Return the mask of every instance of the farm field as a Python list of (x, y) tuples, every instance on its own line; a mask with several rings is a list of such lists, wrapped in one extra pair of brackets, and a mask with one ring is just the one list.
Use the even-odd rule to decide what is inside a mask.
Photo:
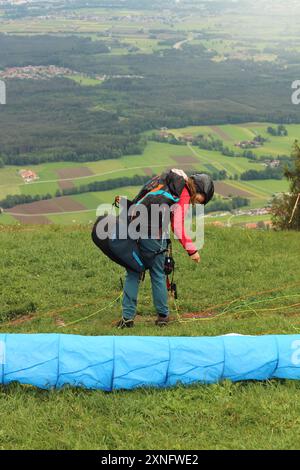
[[(65, 162), (46, 163), (29, 167), (35, 171), (39, 178), (36, 182), (25, 184), (18, 174), (20, 167), (8, 166), (0, 170), (0, 195), (3, 200), (8, 194), (41, 195), (50, 194), (54, 197), (58, 190), (82, 186), (93, 182), (137, 175), (146, 176), (161, 172), (168, 168), (177, 167), (186, 170), (211, 173), (225, 169), (230, 178), (250, 169), (259, 170), (263, 168), (260, 163), (237, 157), (227, 157), (216, 151), (203, 150), (189, 144), (183, 146), (149, 141), (142, 155), (130, 155), (115, 159), (81, 163)], [(234, 148), (234, 142), (245, 139), (250, 139), (259, 134), (265, 136), (269, 141), (261, 148), (255, 150), (255, 154), (271, 154), (274, 158), (279, 154), (290, 154), (293, 144), (300, 132), (300, 125), (287, 125), (288, 137), (272, 137), (267, 134), (266, 129), (271, 123), (247, 123), (242, 125), (198, 126), (169, 130), (178, 137), (187, 135), (212, 134), (216, 138), (221, 138), (230, 147)], [(276, 193), (288, 191), (289, 186), (287, 180), (265, 180), (247, 181), (228, 179), (223, 181), (216, 182), (216, 194), (227, 197), (234, 196), (248, 197), (250, 201), (250, 208), (257, 208), (265, 206)], [(48, 211), (47, 206), (51, 205), (51, 201), (47, 202), (45, 206), (41, 203), (40, 210), (34, 210), (37, 215), (45, 217), (44, 223), (67, 223), (87, 223), (92, 220), (99, 202), (111, 202), (118, 190), (95, 193), (85, 193), (69, 197), (70, 201), (75, 201), (82, 206), (80, 211), (74, 209), (74, 215), (60, 209), (54, 214), (52, 209)], [(36, 223), (43, 221), (39, 218), (25, 216), (16, 222)], [(4, 224), (12, 223), (16, 218), (7, 214), (0, 218), (0, 222)], [(133, 196), (139, 188), (132, 188), (129, 192)], [(123, 194), (126, 194), (127, 188), (122, 188)], [(22, 211), (14, 210), (13, 212), (22, 213)]]
[[(151, 54), (158, 51), (163, 51), (170, 46), (162, 44), (160, 38), (153, 38), (150, 33), (146, 30), (142, 30), (135, 25), (123, 19), (122, 26), (118, 25), (110, 19), (110, 12), (100, 8), (94, 13), (102, 16), (102, 21), (93, 21), (78, 19), (61, 19), (57, 18), (56, 20), (44, 19), (43, 21), (29, 18), (23, 19), (16, 19), (13, 21), (1, 21), (0, 26), (0, 32), (17, 35), (61, 34), (65, 35), (70, 34), (87, 37), (96, 40), (103, 37), (110, 48), (109, 55), (114, 56), (120, 56), (127, 55), (134, 52), (136, 54)], [(168, 27), (158, 22), (147, 21), (147, 30), (156, 29), (163, 28), (168, 30)], [(89, 86), (99, 84), (99, 82), (81, 79), (81, 84)], [(177, 35), (169, 28), (170, 34), (166, 36), (174, 39), (174, 45), (177, 41)], [(68, 78), (78, 81), (78, 77), (69, 77)], [(118, 12), (123, 16), (124, 12)], [(134, 12), (128, 12), (129, 15)]]
[[(291, 152), (300, 135), (300, 108), (292, 100), (292, 82), (300, 78), (300, 2), (296, 0), (202, 0), (0, 0), (0, 335), (39, 334), (127, 337), (129, 343), (133, 337), (211, 337), (227, 335), (300, 335), (300, 267), (299, 232), (272, 230), (270, 206), (275, 195), (292, 191), (287, 179), (280, 179), (284, 165), (291, 165)], [(171, 450), (300, 450), (300, 381), (272, 380), (263, 382), (221, 382), (211, 385), (174, 386), (168, 389), (143, 388), (108, 393), (80, 388), (41, 390), (20, 383), (0, 384), (0, 450)], [(116, 329), (121, 316), (125, 270), (105, 256), (92, 242), (91, 231), (102, 204), (111, 207), (117, 194), (132, 199), (140, 189), (141, 182), (170, 168), (213, 175), (216, 197), (205, 207), (203, 248), (199, 251), (201, 263), (194, 263), (177, 240), (172, 245), (176, 268), (174, 274), (179, 299), (169, 296), (170, 322), (165, 328), (157, 328), (149, 272), (140, 284), (134, 329)], [(11, 354), (6, 357), (0, 340), (0, 369), (9, 377)], [(79, 355), (77, 375), (90, 376), (90, 369), (81, 367)], [(55, 371), (60, 379), (65, 373), (66, 362)], [(197, 143), (192, 138), (199, 135), (213, 139)], [(229, 369), (226, 354), (217, 363)], [(24, 375), (33, 373), (29, 364), (21, 367)], [(220, 150), (201, 150), (200, 145)], [(273, 136), (286, 130), (288, 135)], [(297, 202), (292, 215), (297, 217)], [(115, 376), (119, 364), (114, 361)], [(245, 156), (225, 156), (233, 153)]]
[(224, 217), (217, 214), (212, 217), (208, 215), (205, 221), (206, 226), (220, 224), (230, 227), (237, 226), (244, 226), (247, 224), (262, 222), (269, 222), (271, 216), (267, 215), (256, 215), (255, 217), (251, 216), (235, 215), (230, 214), (232, 213), (227, 213)]
[[(264, 449), (299, 448), (299, 404), (295, 397), (299, 392), (299, 384), (295, 382), (273, 381), (266, 383), (225, 383), (209, 386), (178, 387), (166, 390), (143, 389), (130, 392), (105, 393), (72, 389), (57, 391), (42, 391), (14, 384), (6, 388), (0, 387), (1, 430), (0, 449), (170, 449)], [(247, 231), (237, 228), (228, 229), (208, 227), (200, 266), (193, 265), (176, 241), (174, 245), (179, 295), (178, 305), (181, 322), (175, 321), (164, 330), (155, 328), (151, 300), (150, 280), (147, 276), (140, 293), (137, 320), (133, 335), (161, 336), (212, 336), (230, 333), (251, 334), (296, 334), (300, 328), (299, 307), (293, 306), (299, 302), (299, 242), (297, 233)], [(133, 332), (115, 330), (113, 322), (119, 318), (122, 306), (117, 302), (110, 305), (120, 294), (120, 281), (123, 271), (103, 256), (91, 242), (89, 229), (82, 227), (9, 227), (0, 229), (0, 275), (4, 280), (0, 295), (0, 332), (13, 333), (39, 333), (43, 332), (91, 335), (127, 335)], [(207, 312), (222, 314), (204, 321), (187, 319), (184, 314), (195, 312)], [(90, 319), (71, 326), (60, 326), (91, 315)], [(170, 300), (172, 318), (176, 321), (176, 309)], [(221, 312), (230, 304), (227, 314)], [(213, 307), (224, 303), (223, 307)]]
[[(136, 9), (111, 5), (113, 7), (88, 5), (84, 8), (74, 5), (72, 9), (57, 8), (54, 2), (49, 2), (48, 11), (45, 9), (44, 15), (36, 16), (32, 7), (33, 16), (22, 16), (22, 10), (12, 17), (8, 15), (4, 8), (0, 7), (0, 33), (27, 35), (52, 34), (85, 36), (95, 40), (103, 37), (110, 47), (109, 55), (148, 54), (155, 52), (163, 53), (165, 49), (172, 47), (172, 37), (175, 45), (179, 39), (188, 39), (192, 33), (194, 37), (188, 42), (188, 46), (201, 47), (214, 53), (212, 60), (223, 61), (228, 59), (276, 63), (280, 54), (280, 41), (290, 39), (291, 45), (283, 41), (283, 47), (287, 50), (299, 52), (300, 46), (298, 37), (297, 8), (295, 4), (287, 12), (283, 6), (273, 5), (262, 9), (258, 6), (251, 7), (247, 4), (236, 5), (235, 15), (224, 6), (222, 8), (214, 7), (210, 1), (203, 7), (192, 2), (193, 14), (189, 5), (181, 7), (180, 3), (167, 2), (166, 9), (162, 10), (157, 2), (153, 2), (152, 8), (140, 6)], [(274, 50), (269, 52), (270, 44)]]
[(274, 137), (267, 133), (268, 126), (275, 127), (276, 125), (269, 123), (246, 123), (244, 124), (212, 126), (192, 126), (180, 129), (170, 129), (169, 132), (174, 133), (177, 137), (187, 135), (191, 135), (195, 136), (201, 134), (206, 135), (210, 134), (214, 136), (214, 138), (223, 140), (227, 147), (234, 149), (234, 144), (244, 140), (251, 140), (260, 135), (268, 140), (263, 146), (254, 150), (255, 154), (259, 156), (266, 155), (271, 155), (276, 157), (278, 155), (289, 155), (291, 151), (291, 147), (296, 140), (299, 140), (300, 134), (300, 125), (295, 124), (291, 125), (285, 125), (288, 131), (288, 136)]

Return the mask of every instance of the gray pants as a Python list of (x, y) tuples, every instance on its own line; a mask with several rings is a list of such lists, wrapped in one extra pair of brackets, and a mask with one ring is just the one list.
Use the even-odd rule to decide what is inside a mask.
[[(149, 270), (151, 279), (153, 300), (156, 311), (158, 315), (165, 316), (169, 316), (168, 301), (168, 295), (164, 270), (165, 252), (155, 256), (156, 252), (167, 249), (167, 240), (146, 239), (140, 241), (141, 253), (145, 259), (154, 257), (153, 262)], [(127, 270), (127, 272), (124, 289), (123, 302), (123, 318), (128, 319), (132, 319), (135, 317), (137, 304), (138, 291), (140, 282), (140, 274)]]

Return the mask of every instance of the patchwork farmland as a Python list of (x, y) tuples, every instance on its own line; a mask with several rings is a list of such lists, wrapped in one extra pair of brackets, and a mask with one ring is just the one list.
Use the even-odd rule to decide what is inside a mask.
[[(20, 205), (6, 210), (1, 216), (1, 223), (43, 224), (56, 223), (62, 224), (77, 223), (90, 223), (95, 219), (96, 209), (101, 202), (110, 203), (119, 190), (87, 193), (60, 197), (55, 197), (58, 191), (69, 190), (98, 181), (105, 181), (118, 178), (157, 174), (169, 168), (176, 167), (189, 171), (212, 173), (225, 170), (229, 179), (216, 182), (216, 194), (224, 198), (241, 196), (250, 200), (250, 208), (257, 208), (266, 206), (274, 194), (289, 190), (287, 180), (258, 180), (244, 181), (239, 179), (241, 174), (249, 169), (261, 171), (263, 167), (261, 162), (239, 157), (228, 157), (217, 151), (204, 150), (188, 142), (185, 146), (149, 140), (143, 154), (124, 156), (118, 159), (110, 159), (93, 162), (77, 163), (63, 162), (47, 163), (31, 167), (40, 179), (31, 183), (25, 183), (18, 173), (20, 167), (8, 166), (0, 170), (0, 196), (2, 200), (10, 194), (35, 196), (49, 194), (53, 199)], [(288, 136), (272, 137), (267, 131), (269, 123), (247, 123), (240, 125), (201, 126), (167, 130), (178, 138), (202, 135), (222, 140), (228, 148), (235, 150), (237, 142), (253, 139), (259, 135), (267, 139), (263, 146), (255, 149), (255, 154), (259, 157), (265, 155), (275, 159), (278, 155), (290, 155), (293, 144), (300, 132), (300, 125), (287, 125)], [(136, 193), (138, 188), (126, 187), (121, 189), (122, 194), (132, 196)], [(149, 132), (145, 134), (149, 138)]]

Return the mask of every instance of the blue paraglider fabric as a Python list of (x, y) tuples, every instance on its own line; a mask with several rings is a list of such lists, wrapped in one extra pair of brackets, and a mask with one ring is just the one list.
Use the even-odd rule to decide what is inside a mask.
[(187, 385), (195, 383), (206, 384), (217, 383), (226, 379), (232, 381), (282, 379), (300, 379), (300, 335), (257, 336), (244, 336), (232, 335), (216, 337), (142, 337), (120, 336), (89, 337), (76, 335), (50, 334), (0, 334), (0, 384), (5, 385), (15, 381), (45, 389), (60, 388), (66, 385), (108, 391), (141, 387), (155, 387), (162, 388), (182, 384)]

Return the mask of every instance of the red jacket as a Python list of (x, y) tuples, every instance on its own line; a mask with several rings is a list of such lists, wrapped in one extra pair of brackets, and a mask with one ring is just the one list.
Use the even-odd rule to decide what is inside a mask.
[(174, 207), (171, 218), (171, 226), (173, 231), (175, 235), (178, 239), (181, 244), (190, 256), (194, 255), (198, 251), (190, 237), (186, 234), (185, 229), (185, 217), (189, 208), (191, 200), (189, 192), (186, 186), (185, 187), (178, 203)]

